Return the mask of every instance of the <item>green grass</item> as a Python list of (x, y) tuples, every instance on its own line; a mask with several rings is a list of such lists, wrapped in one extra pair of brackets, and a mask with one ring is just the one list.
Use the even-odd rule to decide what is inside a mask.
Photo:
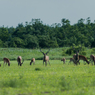
[[(68, 55), (62, 56), (63, 50), (65, 51), (68, 48), (64, 47), (66, 48), (60, 48), (50, 49), (50, 51), (48, 54), (50, 58), (51, 67), (48, 63), (46, 67), (44, 66), (43, 65), (43, 60), (42, 62), (43, 56), (39, 49), (30, 49), (12, 48), (0, 48), (0, 65), (1, 63), (0, 72), (0, 95), (94, 95), (95, 93), (95, 66), (91, 64), (88, 65), (87, 63), (85, 66), (83, 61), (80, 61), (80, 65), (75, 66), (73, 63), (72, 63), (68, 65), (69, 60), (66, 60), (66, 64), (62, 64), (64, 63), (60, 60), (63, 56), (64, 57), (68, 59), (73, 56), (71, 54), (70, 56)], [(3, 66), (3, 61), (1, 60), (5, 57), (9, 58), (11, 63), (10, 67), (6, 66), (7, 65)], [(22, 66), (20, 67), (17, 62), (16, 59), (19, 55), (25, 60)], [(90, 54), (95, 54), (94, 49), (87, 49), (85, 50), (88, 58), (90, 57)], [(34, 57), (36, 60), (35, 65), (32, 64), (30, 67), (30, 59)], [(47, 52), (47, 49), (42, 49), (42, 51)], [(53, 59), (57, 59), (58, 60), (53, 60)]]
[[(43, 59), (43, 55), (40, 51), (40, 49), (29, 49), (15, 48), (0, 48), (0, 60), (2, 61), (3, 58), (6, 57), (10, 59), (11, 60), (16, 60), (18, 56), (22, 56), (23, 59), (28, 60), (29, 60), (34, 57), (36, 60), (42, 60)], [(64, 47), (62, 48), (50, 48), (50, 50), (48, 54), (47, 55), (49, 56), (50, 60), (58, 60), (64, 57), (67, 59), (70, 59), (68, 58), (73, 57), (73, 53), (72, 55), (69, 55), (65, 54), (65, 51), (70, 47)], [(94, 50), (95, 50), (94, 48), (92, 49), (85, 48), (86, 55), (84, 55), (88, 58), (90, 58), (91, 53), (92, 54), (95, 54)], [(48, 50), (49, 49), (42, 49), (42, 51), (46, 53)]]
[(36, 61), (35, 65), (29, 65), (30, 61), (25, 60), (25, 61), (21, 67), (19, 66), (18, 65), (16, 61), (11, 61), (11, 65), (10, 67), (6, 66), (3, 67), (2, 61), (1, 60), (0, 75), (0, 95), (94, 95), (95, 93), (95, 66), (94, 66), (90, 64), (88, 65), (89, 64), (84, 65), (81, 61), (81, 64), (77, 66), (76, 66), (72, 63), (68, 65), (68, 59), (64, 65), (63, 62), (59, 60), (50, 60), (51, 66), (47, 65), (47, 67), (43, 66), (43, 61), (41, 60), (36, 60)]

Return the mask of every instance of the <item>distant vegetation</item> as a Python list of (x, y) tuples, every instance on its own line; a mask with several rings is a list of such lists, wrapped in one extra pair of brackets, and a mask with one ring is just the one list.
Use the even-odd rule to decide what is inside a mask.
[(47, 48), (64, 47), (69, 47), (73, 45), (73, 44), (77, 45), (81, 44), (85, 46), (86, 47), (95, 47), (95, 22), (92, 23), (90, 19), (90, 17), (89, 16), (86, 20), (86, 23), (84, 23), (84, 19), (81, 18), (76, 24), (72, 25), (70, 25), (70, 21), (67, 19), (63, 18), (61, 21), (61, 23), (56, 23), (51, 25), (51, 26), (43, 24), (43, 22), (39, 19), (32, 19), (31, 22), (26, 22), (24, 26), (22, 23), (17, 26), (16, 28), (12, 27), (0, 27), (0, 47), (9, 47), (26, 48), (32, 48), (32, 49), (41, 47), (42, 48)]
[[(0, 60), (2, 61), (4, 57), (6, 57), (10, 59), (11, 60), (17, 60), (18, 55), (19, 56), (23, 56), (21, 57), (26, 60), (31, 60), (29, 59), (35, 58), (37, 60), (42, 60), (43, 59), (43, 55), (40, 51), (40, 49), (29, 49), (15, 48), (0, 48)], [(49, 56), (50, 60), (62, 60), (60, 59), (64, 57), (69, 60), (69, 58), (73, 57), (73, 54), (75, 54), (75, 52), (72, 47), (65, 47), (61, 48), (50, 48), (50, 50), (48, 54), (47, 55)], [(83, 55), (87, 57), (89, 59), (91, 54), (94, 54), (95, 56), (95, 48), (89, 49), (91, 48), (84, 47), (80, 50), (79, 54)], [(48, 50), (49, 49), (42, 49), (42, 51), (46, 53)], [(75, 49), (77, 49), (80, 47), (76, 46)]]

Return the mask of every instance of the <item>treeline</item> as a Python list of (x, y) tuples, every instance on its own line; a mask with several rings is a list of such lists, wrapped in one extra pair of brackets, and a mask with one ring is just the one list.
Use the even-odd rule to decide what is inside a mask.
[(56, 23), (50, 26), (45, 24), (39, 19), (32, 19), (31, 22), (25, 22), (25, 25), (22, 24), (22, 23), (17, 26), (16, 28), (12, 27), (8, 28), (9, 27), (0, 27), (0, 47), (10, 47), (27, 48), (37, 48), (42, 47), (40, 48), (45, 48), (52, 47), (50, 48), (61, 47), (72, 46), (73, 44), (77, 45), (82, 44), (87, 47), (95, 47), (95, 22), (92, 23), (90, 19), (90, 17), (89, 16), (86, 20), (86, 23), (84, 23), (85, 20), (81, 18), (76, 24), (72, 25), (70, 25), (70, 21), (67, 19), (62, 18), (61, 23)]

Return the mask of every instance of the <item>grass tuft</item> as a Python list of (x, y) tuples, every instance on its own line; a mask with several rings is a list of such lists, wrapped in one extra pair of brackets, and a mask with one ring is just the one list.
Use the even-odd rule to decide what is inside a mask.
[(40, 71), (42, 69), (38, 68), (35, 68), (36, 71)]

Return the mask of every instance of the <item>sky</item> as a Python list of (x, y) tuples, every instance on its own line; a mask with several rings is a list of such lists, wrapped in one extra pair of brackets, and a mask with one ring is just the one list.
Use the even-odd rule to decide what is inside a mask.
[(4, 26), (5, 27), (13, 27), (11, 26), (15, 27), (18, 26), (19, 23), (23, 23), (24, 26), (26, 21), (29, 22), (31, 22), (32, 19), (39, 19), (44, 23), (42, 24), (51, 25), (55, 23), (61, 23), (61, 20), (64, 18), (69, 20), (71, 25), (72, 25), (78, 22), (81, 18), (85, 19), (85, 22), (87, 18), (90, 17), (92, 23), (93, 21), (94, 23), (95, 17), (95, 0), (0, 0), (0, 27)]

